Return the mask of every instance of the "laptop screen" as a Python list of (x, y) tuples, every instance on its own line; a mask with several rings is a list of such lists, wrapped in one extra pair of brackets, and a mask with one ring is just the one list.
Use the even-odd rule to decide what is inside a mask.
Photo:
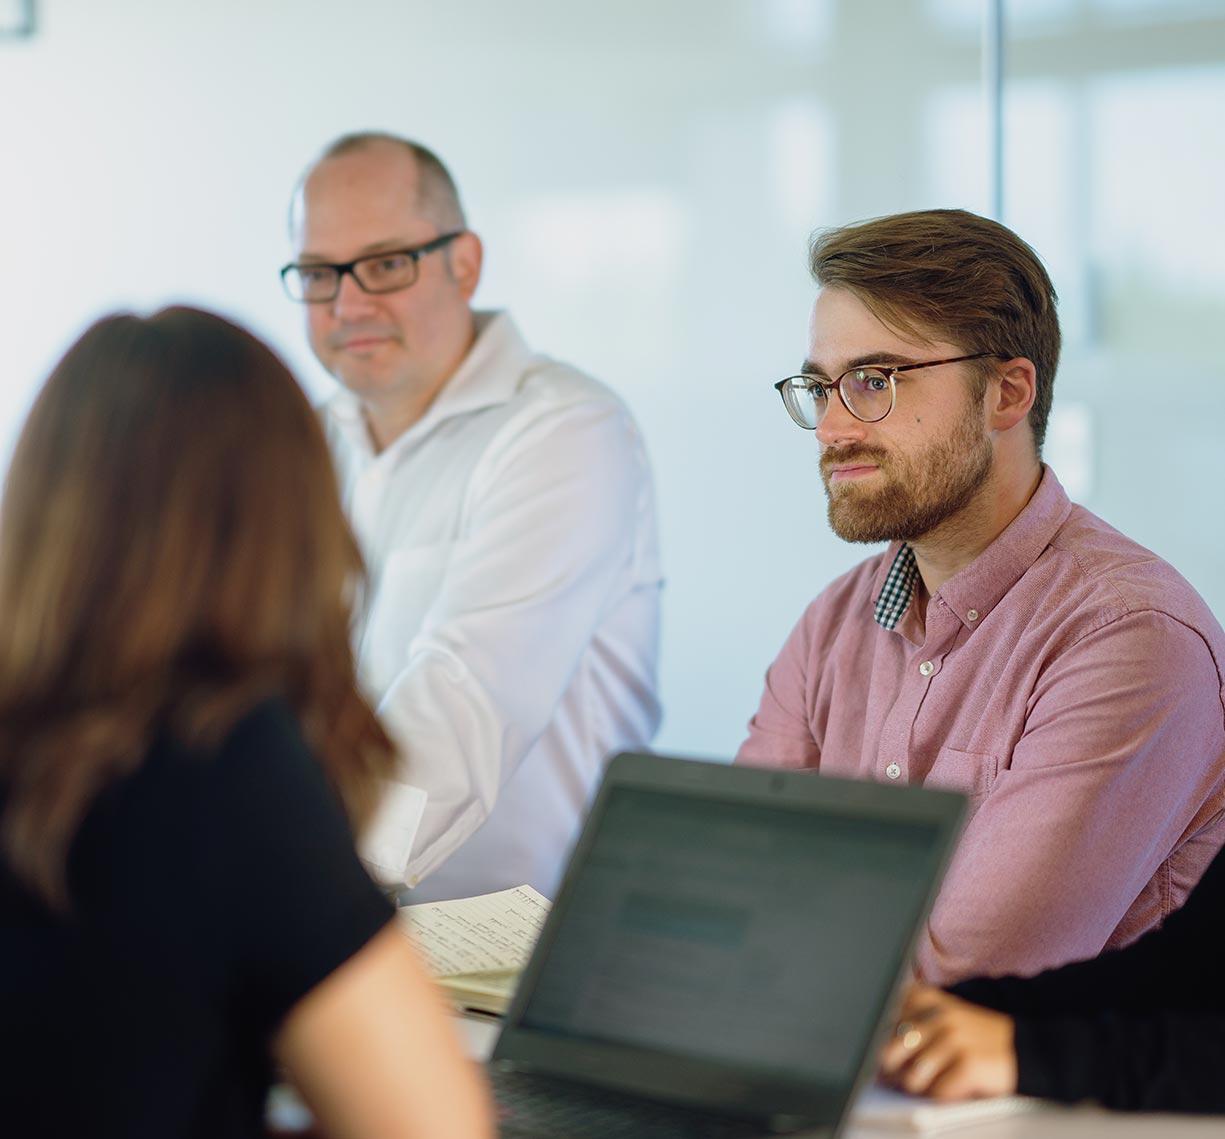
[(625, 1045), (730, 1065), (778, 1077), (839, 1082), (852, 1079), (928, 892), (943, 841), (938, 824), (760, 803), (740, 803), (633, 787), (615, 787), (608, 796), (586, 858), (576, 867), (533, 991), (521, 1017), (521, 1027), (552, 1036)]

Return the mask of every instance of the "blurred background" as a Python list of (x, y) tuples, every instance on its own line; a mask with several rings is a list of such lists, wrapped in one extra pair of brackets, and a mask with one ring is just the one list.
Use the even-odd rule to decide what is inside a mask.
[[(276, 270), (289, 257), (286, 206), (298, 172), (332, 136), (364, 127), (405, 133), (437, 149), (453, 170), (488, 255), (479, 306), (510, 307), (532, 344), (610, 382), (636, 411), (654, 460), (667, 579), (662, 672), (666, 719), (657, 747), (726, 756), (740, 743), (766, 668), (805, 604), (834, 576), (870, 552), (838, 541), (826, 526), (815, 443), (791, 424), (770, 385), (802, 361), (811, 288), (805, 243), (812, 229), (900, 210), (953, 205), (998, 215), (1039, 250), (1059, 289), (1065, 341), (1046, 456), (1074, 497), (1175, 564), (1225, 618), (1225, 351), (1217, 337), (1225, 319), (1225, 0), (1006, 0), (999, 41), (996, 4), (978, 0), (210, 0), (37, 0), (33, 35), (2, 35), (23, 19), (25, 0), (0, 2), (0, 464), (42, 377), (84, 325), (105, 311), (182, 301), (213, 307), (251, 326), (278, 347), (316, 398), (331, 385), (305, 346), (300, 310), (282, 297)], [(992, 64), (1003, 42), (1002, 113), (993, 113)]]

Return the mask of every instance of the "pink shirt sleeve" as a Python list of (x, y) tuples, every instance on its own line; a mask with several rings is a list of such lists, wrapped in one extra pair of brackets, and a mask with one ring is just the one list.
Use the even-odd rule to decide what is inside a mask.
[(794, 768), (818, 768), (820, 763), (820, 751), (813, 738), (807, 716), (809, 701), (807, 694), (806, 671), (811, 654), (811, 605), (792, 630), (779, 654), (767, 672), (763, 694), (757, 711), (748, 724), (749, 734), (738, 751), (734, 762), (749, 765)]
[[(1209, 859), (1220, 843), (1225, 722), (1218, 670), (1202, 635), (1167, 615), (1143, 611), (1130, 613), (1092, 631), (1052, 661), (1034, 691), (1021, 735), (966, 829), (917, 952), (918, 970), (928, 982), (947, 983), (972, 974), (1033, 973), (1055, 964), (1096, 955), (1167, 858), (1192, 835), (1215, 838), (1187, 845), (1188, 857)], [(1197, 878), (1204, 866), (1182, 868)]]

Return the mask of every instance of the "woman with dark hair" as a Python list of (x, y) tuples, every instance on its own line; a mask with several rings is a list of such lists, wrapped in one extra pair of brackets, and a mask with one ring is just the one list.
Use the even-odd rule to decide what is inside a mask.
[(905, 997), (896, 1032), (884, 1050), (882, 1067), (885, 1078), (910, 1092), (947, 1100), (1019, 1093), (1068, 1102), (1094, 1100), (1109, 1108), (1157, 1111), (1225, 1112), (1225, 986), (1220, 967), (1221, 948), (1225, 945), (1225, 852), (1219, 852), (1181, 910), (1129, 946), (1029, 977), (973, 978), (944, 990), (914, 985)]
[(355, 858), (352, 832), (369, 818), (394, 758), (391, 742), (357, 692), (349, 643), (350, 605), (361, 585), (361, 558), (344, 521), (322, 433), (310, 406), (284, 365), (256, 338), (214, 315), (176, 307), (150, 317), (114, 316), (91, 327), (56, 367), (33, 406), (11, 463), (0, 515), (0, 1127), (13, 1135), (231, 1136), (260, 1134), (274, 1060), (284, 1065), (324, 1128), (349, 1136), (478, 1137), (491, 1133), (485, 1093), (387, 904)]

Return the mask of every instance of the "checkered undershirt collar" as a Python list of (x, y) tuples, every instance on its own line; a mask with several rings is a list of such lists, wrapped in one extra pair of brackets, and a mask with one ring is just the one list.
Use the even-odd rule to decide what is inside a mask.
[(919, 571), (914, 553), (908, 543), (902, 543), (897, 551), (875, 603), (874, 618), (879, 625), (887, 630), (893, 630), (910, 604)]

